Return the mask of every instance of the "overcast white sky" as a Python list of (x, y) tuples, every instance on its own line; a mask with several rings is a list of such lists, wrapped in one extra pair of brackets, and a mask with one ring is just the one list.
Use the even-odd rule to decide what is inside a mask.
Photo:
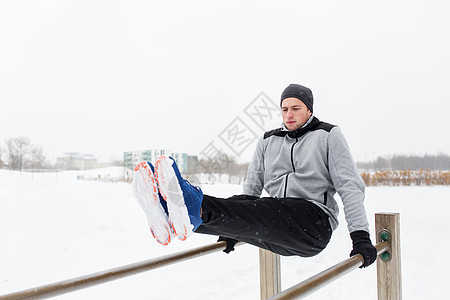
[[(339, 125), (347, 139), (356, 160), (369, 160), (379, 155), (400, 154), (450, 153), (449, 127), (450, 76), (450, 25), (448, 1), (347, 1), (134, 1), (90, 0), (18, 1), (0, 1), (0, 142), (11, 136), (26, 135), (35, 143), (41, 144), (50, 158), (67, 151), (90, 153), (104, 159), (122, 157), (123, 151), (153, 148), (167, 148), (176, 151), (198, 154), (239, 116), (244, 123), (251, 124), (242, 112), (262, 91), (278, 105), (281, 92), (289, 83), (298, 83), (311, 87), (315, 98), (314, 113), (320, 120)], [(241, 154), (251, 156), (255, 143)]]

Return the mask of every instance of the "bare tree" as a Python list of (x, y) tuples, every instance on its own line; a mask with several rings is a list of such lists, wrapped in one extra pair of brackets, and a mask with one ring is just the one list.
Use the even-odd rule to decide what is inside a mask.
[(5, 164), (2, 159), (3, 155), (3, 149), (4, 148), (0, 147), (0, 168), (3, 168)]
[(450, 156), (442, 153), (435, 155), (426, 155), (422, 156), (412, 155), (395, 155), (389, 158), (385, 158), (379, 157), (374, 161), (368, 162), (358, 162), (357, 164), (358, 168), (368, 170), (418, 170), (422, 169), (439, 170), (450, 170)]
[(234, 182), (241, 184), (245, 179), (247, 174), (248, 166), (249, 168), (249, 163), (237, 163), (234, 161), (230, 166), (229, 172), (230, 176), (230, 184), (231, 182), (231, 177), (234, 177), (237, 182)]
[(27, 162), (27, 166), (32, 168), (30, 169), (43, 169), (46, 164), (46, 158), (40, 145), (32, 145), (30, 148), (29, 155), (29, 159)]
[(15, 170), (22, 170), (24, 164), (25, 156), (30, 146), (30, 142), (29, 138), (22, 136), (18, 136), (20, 137), (15, 137), (7, 139), (6, 142), (8, 154), (8, 158), (9, 168)]
[(223, 174), (228, 174), (229, 183), (241, 183), (245, 179), (249, 163), (237, 163), (236, 157), (229, 155), (225, 153), (221, 152), (212, 159), (201, 159), (197, 161), (191, 170), (192, 174), (206, 173), (207, 174), (213, 174), (215, 173), (220, 175)]

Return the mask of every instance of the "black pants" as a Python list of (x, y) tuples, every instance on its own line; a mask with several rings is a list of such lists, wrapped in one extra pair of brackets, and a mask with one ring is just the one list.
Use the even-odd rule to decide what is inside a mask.
[(322, 251), (330, 240), (332, 231), (327, 215), (321, 208), (306, 200), (298, 198), (260, 198), (243, 195), (239, 195), (226, 199), (204, 195), (202, 206), (202, 214), (203, 224), (194, 232), (231, 238), (248, 243), (284, 256), (298, 255), (304, 257), (314, 256)]

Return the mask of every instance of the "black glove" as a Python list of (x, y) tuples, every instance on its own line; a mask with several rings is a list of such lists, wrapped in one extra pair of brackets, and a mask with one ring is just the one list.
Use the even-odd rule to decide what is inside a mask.
[(219, 238), (217, 242), (224, 241), (226, 241), (227, 245), (226, 249), (225, 249), (222, 251), (228, 254), (230, 253), (230, 252), (235, 250), (234, 247), (238, 241), (234, 239), (221, 236), (219, 236)]
[(353, 242), (353, 249), (350, 254), (350, 256), (357, 254), (361, 254), (364, 259), (364, 264), (359, 268), (364, 268), (372, 264), (376, 260), (377, 256), (377, 252), (376, 248), (372, 244), (370, 238), (369, 233), (361, 230), (362, 231), (355, 231), (350, 234), (351, 238)]

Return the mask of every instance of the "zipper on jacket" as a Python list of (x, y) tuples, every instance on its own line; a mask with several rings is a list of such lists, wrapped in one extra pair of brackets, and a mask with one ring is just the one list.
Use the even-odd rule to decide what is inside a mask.
[(298, 142), (298, 138), (296, 138), (296, 140), (291, 147), (291, 163), (293, 171), (294, 173), (295, 171), (295, 167), (293, 159), (293, 152), (295, 144)]
[(285, 185), (284, 197), (282, 198), (286, 198), (287, 196), (287, 187), (289, 174), (290, 173), (286, 174)]
[[(294, 174), (295, 172), (295, 167), (293, 159), (293, 152), (295, 144), (298, 142), (298, 138), (296, 138), (296, 140), (291, 147), (291, 163)], [(289, 174), (290, 173), (286, 174), (285, 185), (284, 198), (286, 198), (287, 194), (287, 187)]]

